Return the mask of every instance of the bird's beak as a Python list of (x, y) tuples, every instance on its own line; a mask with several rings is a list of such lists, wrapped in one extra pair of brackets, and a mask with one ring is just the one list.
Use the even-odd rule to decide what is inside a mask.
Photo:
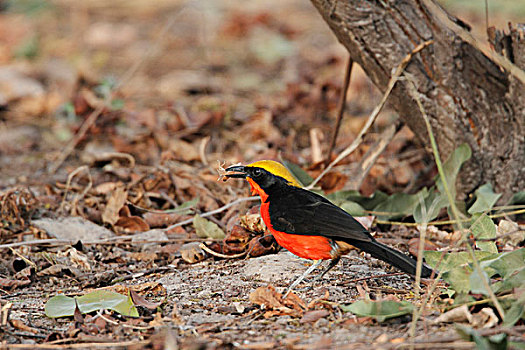
[(229, 167), (225, 169), (225, 173), (224, 176), (228, 178), (246, 178), (247, 174), (247, 170), (245, 166), (234, 165)]

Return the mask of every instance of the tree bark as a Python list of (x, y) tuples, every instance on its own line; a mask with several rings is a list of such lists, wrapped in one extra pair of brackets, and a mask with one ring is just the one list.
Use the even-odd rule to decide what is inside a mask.
[[(472, 158), (463, 168), (456, 185), (461, 199), (484, 183), (491, 183), (497, 193), (503, 193), (502, 201), (506, 201), (516, 192), (525, 188), (525, 85), (507, 73), (477, 49), (464, 41), (444, 24), (419, 0), (311, 0), (338, 39), (347, 49), (352, 59), (360, 65), (378, 88), (384, 92), (393, 71), (405, 56), (424, 41), (431, 40), (435, 42), (413, 58), (406, 70), (416, 85), (418, 95), (429, 117), (443, 160), (459, 145), (466, 142), (472, 150)], [(422, 116), (413, 97), (409, 93), (406, 82), (399, 81), (392, 93), (389, 100), (404, 121), (426, 145), (430, 143)], [(523, 36), (513, 35), (515, 52), (523, 52), (525, 46)], [(525, 54), (519, 58), (514, 54), (515, 63), (525, 68)], [(448, 17), (463, 25), (461, 21)]]

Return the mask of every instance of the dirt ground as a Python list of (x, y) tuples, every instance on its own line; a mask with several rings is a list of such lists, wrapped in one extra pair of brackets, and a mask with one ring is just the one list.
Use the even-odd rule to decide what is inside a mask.
[[(410, 337), (411, 314), (380, 322), (369, 316), (354, 316), (344, 306), (361, 299), (407, 301), (421, 305), (411, 277), (354, 250), (321, 280), (304, 282), (286, 301), (279, 298), (284, 289), (311, 264), (279, 248), (270, 238), (264, 237), (246, 184), (239, 181), (217, 182), (219, 165), (267, 159), (283, 159), (302, 167), (312, 178), (320, 173), (334, 126), (347, 55), (309, 1), (197, 1), (163, 0), (152, 3), (145, 0), (120, 1), (0, 0), (0, 348), (257, 349), (338, 349), (445, 348), (475, 348), (474, 343), (462, 340), (451, 323), (433, 322), (448, 305), (438, 287), (417, 323), (414, 337)], [(397, 116), (388, 108), (383, 111), (359, 148), (320, 182), (325, 193), (354, 189), (367, 196), (379, 190), (389, 193), (411, 193), (432, 183), (436, 170), (431, 156), (408, 129), (402, 127), (361, 183), (349, 186), (359, 161)], [(100, 288), (128, 295), (133, 291), (144, 299), (133, 299), (140, 317), (128, 317), (106, 310), (55, 318), (46, 317), (45, 303), (55, 295), (79, 296)], [(334, 152), (338, 153), (351, 143), (382, 96), (361, 70), (355, 69), (349, 89), (346, 112)], [(378, 240), (412, 253), (418, 232), (411, 226), (374, 226)], [(523, 19), (525, 14), (510, 1), (492, 11), (492, 25)], [(483, 10), (445, 3), (479, 32), (483, 34)], [(510, 340), (519, 340), (524, 326), (518, 325)], [(201, 227), (192, 221), (197, 213), (206, 218)], [(272, 299), (273, 307), (256, 302), (257, 297)], [(218, 228), (226, 233), (226, 238), (211, 234)], [(216, 254), (203, 251), (202, 242)], [(246, 200), (230, 206), (238, 198)]]

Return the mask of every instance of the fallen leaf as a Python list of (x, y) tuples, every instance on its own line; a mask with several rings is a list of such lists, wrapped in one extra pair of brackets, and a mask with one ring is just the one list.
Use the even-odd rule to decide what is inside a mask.
[(462, 306), (455, 308), (444, 313), (437, 317), (434, 321), (434, 323), (441, 323), (462, 322), (467, 321), (471, 324), (473, 317), (466, 305), (462, 305)]
[(180, 220), (181, 216), (179, 213), (166, 213), (148, 212), (143, 215), (143, 217), (146, 223), (152, 228), (157, 228), (170, 226)]
[(120, 230), (124, 231), (126, 233), (131, 233), (149, 231), (150, 227), (146, 221), (141, 218), (137, 216), (125, 216), (119, 218), (115, 223), (115, 227)]
[(328, 194), (335, 192), (342, 189), (346, 183), (348, 178), (347, 176), (339, 172), (331, 171), (324, 176), (319, 182), (319, 184), (324, 191)]
[(513, 248), (518, 247), (520, 243), (525, 242), (525, 230), (521, 229), (517, 223), (511, 221), (505, 220), (501, 220), (497, 227), (497, 236), (500, 237), (496, 242), (499, 246), (509, 245)]
[(68, 316), (74, 316), (77, 306), (81, 313), (88, 313), (99, 310), (110, 309), (115, 311), (125, 316), (138, 317), (139, 314), (130, 297), (111, 291), (100, 289), (91, 292), (82, 296), (73, 298), (60, 294), (53, 297), (48, 300), (45, 306), (45, 313), (47, 317), (54, 318)]
[(112, 191), (105, 208), (102, 214), (102, 218), (103, 222), (113, 225), (118, 221), (119, 217), (119, 212), (126, 202), (127, 198), (127, 192), (123, 185), (117, 187)]
[[(282, 315), (287, 315), (297, 317), (301, 316), (302, 312), (301, 308), (297, 299), (299, 299), (304, 306), (304, 302), (291, 292), (288, 295), (286, 300), (282, 300), (282, 294), (278, 293), (272, 285), (269, 285), (265, 287), (260, 287), (250, 294), (249, 299), (254, 304), (260, 305), (263, 310), (268, 310), (264, 315), (265, 318)], [(286, 304), (293, 308), (284, 305)]]
[(74, 266), (79, 266), (82, 270), (87, 271), (91, 271), (91, 266), (90, 266), (88, 257), (82, 253), (77, 251), (78, 250), (74, 248), (70, 248), (66, 253), (68, 255), (71, 262)]
[(200, 247), (200, 242), (192, 242), (190, 243), (184, 244), (180, 249), (181, 256), (184, 261), (191, 264), (199, 262), (205, 259), (207, 256), (206, 252), (203, 251)]
[(58, 275), (62, 276), (64, 273), (64, 271), (69, 271), (69, 267), (65, 265), (61, 264), (54, 264), (56, 265), (52, 265), (49, 267), (37, 272), (37, 276), (42, 277), (40, 276)]
[(499, 323), (499, 319), (492, 308), (486, 307), (485, 307), (477, 313), (473, 315), (473, 319), (472, 324), (474, 328), (491, 328), (495, 326)]
[(193, 225), (196, 230), (196, 235), (201, 238), (222, 239), (226, 236), (223, 230), (216, 224), (198, 215), (195, 215)]
[(68, 218), (50, 219), (46, 218), (32, 221), (33, 225), (42, 230), (46, 231), (49, 236), (62, 240), (68, 241), (72, 244), (74, 244), (80, 240), (83, 241), (88, 241), (108, 238), (114, 236), (114, 233), (104, 227), (93, 223), (80, 217), (66, 217)]
[(407, 301), (398, 302), (389, 300), (380, 300), (376, 301), (366, 300), (360, 300), (348, 305), (344, 305), (340, 307), (344, 310), (342, 311), (351, 312), (359, 316), (369, 316), (375, 318), (378, 322), (382, 322), (387, 319), (401, 316), (412, 313), (413, 309), (413, 305)]
[(313, 323), (320, 319), (325, 317), (329, 315), (330, 313), (326, 310), (322, 309), (324, 310), (313, 310), (305, 312), (303, 316), (300, 320), (301, 323)]
[(150, 309), (154, 310), (155, 309), (163, 303), (161, 302), (153, 302), (149, 301), (143, 297), (133, 290), (131, 288), (130, 293), (130, 295), (133, 302), (135, 306), (141, 306)]
[(273, 236), (269, 235), (261, 237), (256, 237), (252, 238), (248, 245), (248, 256), (252, 257), (256, 257), (264, 255), (271, 254), (277, 252), (280, 248), (273, 237)]
[(239, 225), (234, 225), (228, 234), (224, 241), (228, 244), (237, 244), (239, 243), (245, 245), (248, 243), (252, 234), (246, 229), (243, 227)]
[(388, 335), (385, 333), (383, 333), (377, 337), (374, 342), (375, 343), (379, 344), (383, 344), (387, 342), (388, 340)]
[(264, 232), (266, 227), (264, 223), (260, 214), (261, 213), (257, 213), (255, 214), (249, 214), (241, 216), (240, 219), (241, 225), (249, 231), (257, 233), (262, 233)]
[(29, 279), (25, 280), (21, 280), (4, 278), (0, 278), (0, 286), (4, 288), (13, 289), (24, 286), (28, 285), (32, 282)]
[[(408, 243), (410, 253), (417, 258), (418, 256), (420, 240), (417, 236), (414, 238), (410, 239)], [(425, 240), (424, 249), (422, 250), (427, 251), (436, 251), (438, 248), (438, 246), (432, 242), (428, 240)]]

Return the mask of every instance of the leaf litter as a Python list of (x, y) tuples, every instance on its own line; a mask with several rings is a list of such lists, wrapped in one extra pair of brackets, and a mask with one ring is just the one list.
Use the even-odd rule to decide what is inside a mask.
[[(159, 20), (176, 12), (170, 6), (144, 10), (139, 2), (129, 7), (86, 7), (88, 15), (78, 29), (87, 33), (85, 42), (55, 32), (60, 5), (45, 15), (23, 17), (7, 10), (3, 24), (14, 40), (2, 44), (9, 51), (39, 56), (41, 66), (29, 60), (22, 68), (9, 68), (8, 86), (33, 87), (30, 92), (2, 99), (0, 139), (0, 333), (5, 343), (89, 343), (95, 340), (127, 346), (168, 348), (170, 340), (180, 348), (192, 348), (197, 342), (211, 348), (315, 348), (370, 344), (392, 346), (406, 341), (409, 305), (420, 306), (421, 300), (414, 300), (412, 279), (354, 251), (321, 281), (303, 283), (283, 301), (281, 293), (308, 264), (280, 250), (272, 236), (266, 234), (257, 208), (246, 201), (227, 208), (235, 199), (248, 196), (247, 188), (238, 182), (218, 183), (213, 161), (243, 163), (260, 159), (282, 159), (305, 186), (322, 171), (322, 153), (333, 126), (333, 115), (341, 88), (342, 55), (319, 17), (300, 6), (280, 4), (275, 8), (302, 16), (284, 16), (274, 10), (246, 12), (225, 5), (226, 18), (210, 14), (211, 35), (206, 40), (206, 54), (201, 51), (201, 16), (191, 16), (193, 9), (185, 4), (175, 26), (159, 39)], [(455, 341), (456, 330), (436, 323), (463, 322), (462, 336), (478, 344), (505, 342), (487, 335), (482, 328), (523, 327), (523, 222), (515, 219), (495, 221), (497, 194), (487, 184), (479, 188), (465, 212), (474, 216), (468, 238), (474, 240), (483, 271), (474, 271), (468, 254), (453, 249), (464, 235), (448, 226), (428, 226), (426, 261), (443, 272), (443, 279), (417, 328)], [(372, 132), (359, 148), (319, 183), (324, 193), (348, 211), (358, 215), (380, 212), (364, 219), (382, 241), (417, 254), (419, 232), (410, 226), (379, 227), (371, 221), (414, 218), (417, 224), (445, 217), (442, 183), (436, 181), (430, 157), (417, 146), (413, 134), (404, 127), (371, 168), (359, 189), (346, 188), (348, 173), (379, 135)], [(338, 144), (339, 149), (350, 143), (380, 96), (359, 71), (351, 83), (359, 88), (350, 89), (348, 114)], [(504, 321), (497, 318), (477, 277), (481, 273), (488, 275), (506, 310)], [(47, 172), (65, 152), (64, 147), (99, 108), (100, 112), (55, 174)], [(447, 168), (448, 183), (453, 182), (470, 151), (461, 146)], [(112, 75), (139, 62), (143, 65), (128, 83), (116, 90)], [(147, 60), (137, 56), (148, 40), (166, 51)], [(20, 29), (39, 34), (33, 50), (18, 51), (26, 38)], [(55, 319), (45, 318), (46, 306), (61, 300), (65, 303)], [(101, 53), (86, 57), (81, 65), (72, 64), (70, 59), (87, 51)], [(21, 56), (1, 56), (2, 64), (17, 63)], [(380, 116), (375, 126), (380, 129), (390, 124), (389, 118)], [(218, 180), (227, 178), (220, 162)], [(128, 18), (138, 18), (134, 26), (125, 23)], [(521, 340), (511, 333), (510, 341)], [(326, 50), (312, 49), (321, 44)]]

